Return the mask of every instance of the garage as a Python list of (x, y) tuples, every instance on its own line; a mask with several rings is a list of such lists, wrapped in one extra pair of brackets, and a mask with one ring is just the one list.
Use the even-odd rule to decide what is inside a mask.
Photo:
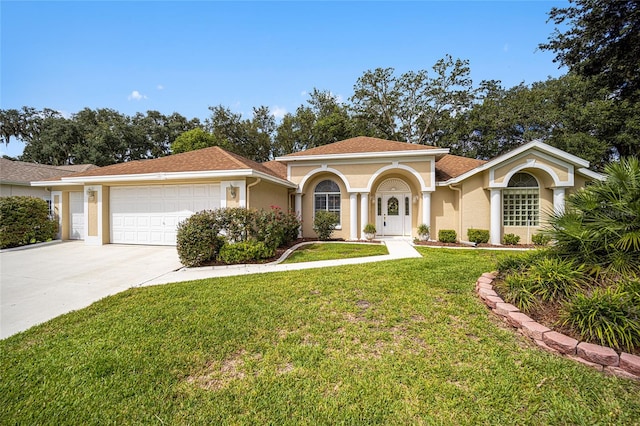
[(160, 245), (176, 245), (176, 228), (178, 223), (199, 211), (220, 208), (220, 184), (191, 184), (189, 185), (162, 185), (115, 187), (110, 187), (110, 243)]

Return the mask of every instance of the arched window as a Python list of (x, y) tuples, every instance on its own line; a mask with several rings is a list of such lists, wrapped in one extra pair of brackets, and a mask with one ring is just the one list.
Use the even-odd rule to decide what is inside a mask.
[(509, 181), (508, 186), (503, 191), (503, 222), (504, 226), (539, 226), (539, 186), (535, 177), (527, 173), (520, 172), (513, 175)]
[(341, 200), (340, 189), (337, 183), (331, 180), (324, 180), (316, 185), (314, 192), (314, 212), (322, 210), (336, 213), (340, 222), (341, 210)]

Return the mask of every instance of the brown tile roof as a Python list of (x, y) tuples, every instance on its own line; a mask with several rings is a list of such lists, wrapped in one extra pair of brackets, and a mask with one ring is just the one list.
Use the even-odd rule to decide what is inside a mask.
[(74, 174), (71, 177), (87, 177), (143, 174), (156, 173), (167, 173), (236, 170), (252, 169), (276, 177), (281, 177), (271, 169), (261, 164), (225, 150), (219, 147), (210, 147), (202, 149), (154, 159), (132, 161), (103, 167)]
[(486, 161), (448, 154), (436, 162), (436, 181), (445, 181), (459, 176), (486, 163)]
[(273, 171), (277, 175), (283, 179), (287, 180), (287, 167), (284, 163), (272, 160), (264, 163), (262, 163), (262, 165)]
[(97, 168), (97, 166), (89, 164), (58, 166), (46, 165), (0, 158), (0, 182), (8, 182), (28, 185), (30, 182), (34, 181), (54, 179), (63, 176), (71, 175), (75, 172), (88, 170), (93, 168)]
[(370, 137), (360, 136), (357, 137), (325, 145), (286, 155), (285, 158), (289, 157), (317, 155), (351, 154), (377, 152), (383, 152), (406, 151), (435, 149), (435, 147), (430, 146), (413, 144), (404, 142), (399, 142)]

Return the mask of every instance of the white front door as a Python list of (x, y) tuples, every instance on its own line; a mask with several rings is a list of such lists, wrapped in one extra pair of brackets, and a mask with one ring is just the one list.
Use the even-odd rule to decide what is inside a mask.
[(74, 240), (83, 240), (85, 236), (84, 233), (85, 226), (84, 209), (84, 197), (83, 192), (69, 192), (69, 239)]
[(378, 234), (385, 236), (397, 236), (410, 235), (411, 214), (410, 207), (411, 194), (393, 193), (395, 194), (380, 194), (376, 197), (377, 223)]

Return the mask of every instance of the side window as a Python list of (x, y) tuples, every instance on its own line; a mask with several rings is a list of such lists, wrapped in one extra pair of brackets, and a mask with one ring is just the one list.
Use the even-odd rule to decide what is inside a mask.
[(337, 183), (331, 180), (324, 180), (316, 185), (314, 192), (314, 212), (322, 210), (336, 213), (340, 221), (341, 215), (341, 198), (340, 189)]

